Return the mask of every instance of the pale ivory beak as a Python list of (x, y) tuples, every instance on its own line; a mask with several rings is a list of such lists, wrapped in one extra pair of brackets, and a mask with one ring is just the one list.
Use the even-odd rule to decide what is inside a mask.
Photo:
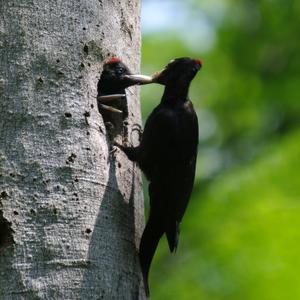
[(134, 74), (136, 75), (125, 75), (124, 77), (129, 79), (137, 83), (138, 84), (142, 85), (143, 84), (147, 84), (152, 83), (152, 76), (143, 75), (139, 74)]
[(98, 100), (102, 103), (104, 103), (111, 102), (111, 101), (123, 98), (127, 97), (126, 96), (125, 94), (112, 94), (110, 95), (98, 96), (97, 99)]
[(100, 104), (101, 108), (110, 112), (122, 114), (123, 112), (120, 110), (113, 107), (102, 104)]
[(100, 107), (105, 110), (111, 112), (116, 113), (118, 113), (122, 114), (122, 111), (113, 107), (103, 104), (104, 103), (108, 103), (114, 100), (125, 98), (126, 98), (126, 95), (124, 94), (112, 94), (110, 95), (98, 96), (97, 99), (100, 103)]

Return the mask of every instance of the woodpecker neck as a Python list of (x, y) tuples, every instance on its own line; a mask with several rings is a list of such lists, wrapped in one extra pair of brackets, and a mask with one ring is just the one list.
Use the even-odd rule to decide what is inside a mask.
[(176, 85), (176, 83), (172, 84), (169, 84), (165, 86), (164, 94), (163, 94), (161, 102), (164, 103), (170, 103), (170, 104), (179, 102), (183, 102), (187, 101), (188, 97), (189, 83), (182, 85)]

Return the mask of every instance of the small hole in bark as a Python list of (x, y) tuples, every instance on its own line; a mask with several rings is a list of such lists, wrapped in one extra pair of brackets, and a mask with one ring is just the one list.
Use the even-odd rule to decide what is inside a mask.
[(90, 134), (89, 132), (86, 133), (88, 137)]
[(55, 208), (54, 207), (53, 212), (56, 216), (57, 214), (57, 209)]
[(85, 45), (83, 49), (84, 52), (88, 55), (89, 50), (87, 45)]
[(91, 64), (89, 63), (87, 63), (90, 68)]
[(94, 106), (92, 103), (90, 106), (93, 110)]
[(120, 167), (122, 166), (120, 162), (118, 162), (118, 168), (122, 168)]
[(83, 30), (86, 30), (85, 26), (84, 28), (83, 26)]
[(12, 177), (15, 177), (15, 174), (13, 173), (8, 174)]
[(90, 228), (87, 228), (86, 231), (87, 234), (90, 234), (92, 232)]
[(80, 65), (81, 68), (84, 68), (85, 66), (82, 62)]
[(0, 195), (2, 197), (0, 198), (4, 198), (8, 197), (8, 193), (6, 191), (2, 191)]
[(16, 211), (13, 211), (14, 216), (15, 215), (19, 215), (20, 214)]
[(40, 76), (37, 80), (37, 81), (39, 84), (43, 84), (44, 82), (42, 78)]
[(58, 63), (61, 61), (58, 59), (55, 61)]
[(34, 215), (36, 214), (35, 210), (34, 209), (30, 209), (30, 213)]
[[(109, 140), (114, 140), (116, 136), (120, 135), (125, 138), (127, 137), (127, 129), (123, 127), (123, 123), (128, 117), (127, 96), (109, 100), (102, 100), (105, 102), (101, 103), (102, 99), (101, 101), (98, 97), (97, 105), (98, 103), (98, 109), (103, 119), (108, 137)], [(119, 94), (126, 95), (125, 88), (119, 87), (113, 91), (108, 92), (107, 90), (106, 81), (105, 77), (107, 76), (107, 70), (105, 64), (97, 85), (98, 96), (107, 96), (110, 94)]]
[(74, 163), (76, 156), (77, 158), (76, 154), (72, 153), (71, 154), (68, 158), (68, 161)]
[(68, 112), (66, 112), (65, 115), (66, 118), (71, 118), (72, 116), (72, 114)]
[(74, 181), (77, 182), (79, 181), (78, 178), (75, 178)]

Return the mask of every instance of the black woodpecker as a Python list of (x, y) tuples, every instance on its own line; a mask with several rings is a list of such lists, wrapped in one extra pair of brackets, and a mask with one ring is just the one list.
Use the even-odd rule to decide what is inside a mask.
[(202, 66), (202, 61), (189, 58), (178, 58), (171, 61), (161, 72), (154, 74), (149, 82), (158, 83), (166, 86), (160, 103), (153, 111), (147, 119), (140, 145), (136, 147), (127, 147), (115, 144), (124, 151), (130, 160), (137, 162), (149, 181), (150, 212), (148, 220), (142, 236), (139, 251), (139, 256), (145, 287), (146, 295), (149, 296), (148, 276), (151, 263), (159, 241), (163, 234), (166, 234), (170, 251), (173, 252), (177, 250), (181, 222), (187, 206), (193, 188), (195, 173), (198, 139), (198, 124), (197, 117), (192, 104), (188, 97), (190, 83)]

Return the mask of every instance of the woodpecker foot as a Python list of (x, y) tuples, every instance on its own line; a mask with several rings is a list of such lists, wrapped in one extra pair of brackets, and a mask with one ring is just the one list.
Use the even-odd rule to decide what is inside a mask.
[(111, 150), (109, 152), (110, 155), (113, 155), (117, 150), (117, 148), (114, 144), (111, 148)]

